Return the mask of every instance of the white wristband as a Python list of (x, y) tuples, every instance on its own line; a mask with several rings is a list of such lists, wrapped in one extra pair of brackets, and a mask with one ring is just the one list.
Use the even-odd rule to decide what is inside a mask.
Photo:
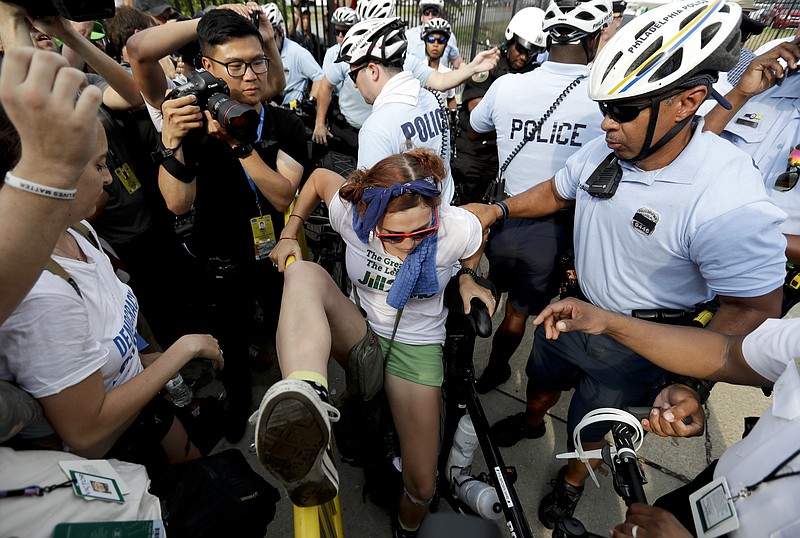
[(12, 187), (42, 196), (62, 200), (71, 200), (76, 197), (77, 189), (61, 189), (44, 185), (20, 178), (14, 175), (10, 172), (7, 172), (5, 178), (5, 184)]

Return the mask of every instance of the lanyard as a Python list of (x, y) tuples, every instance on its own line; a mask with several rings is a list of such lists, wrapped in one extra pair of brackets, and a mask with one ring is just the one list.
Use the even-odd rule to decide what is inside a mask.
[(732, 497), (733, 501), (750, 496), (760, 485), (766, 483), (788, 477), (800, 475), (800, 471), (795, 471), (779, 475), (777, 473), (800, 453), (800, 449), (797, 449), (788, 457), (777, 466), (765, 477), (761, 480), (749, 486), (744, 487), (736, 496)]
[[(240, 164), (251, 188), (255, 195), (255, 199), (260, 215), (263, 215), (259, 200), (257, 188), (255, 184), (243, 165)], [(263, 127), (265, 115), (265, 106), (262, 102), (260, 113), (260, 120), (257, 129), (257, 137), (255, 142), (256, 144), (261, 141)]]
[(74, 480), (70, 480), (65, 482), (44, 487), (36, 486), (30, 486), (23, 488), (12, 490), (0, 490), (0, 498), (15, 497), (23, 496), (27, 497), (34, 496), (41, 496), (54, 490), (60, 488), (68, 487), (74, 484)]

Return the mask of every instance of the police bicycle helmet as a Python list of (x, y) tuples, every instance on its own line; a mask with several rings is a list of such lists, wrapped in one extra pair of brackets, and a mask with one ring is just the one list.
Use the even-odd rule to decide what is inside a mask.
[(341, 44), (340, 52), (336, 62), (345, 62), (351, 65), (360, 65), (371, 61), (386, 65), (393, 65), (402, 64), (407, 47), (407, 42), (404, 29), (405, 23), (398, 17), (379, 19), (371, 19), (359, 22), (349, 30)]
[(369, 19), (395, 17), (395, 0), (358, 0), (356, 10), (359, 21), (365, 21)]
[(443, 34), (448, 40), (453, 30), (452, 29), (450, 23), (444, 19), (440, 18), (433, 18), (422, 25), (421, 38), (424, 40), (428, 35), (436, 33)]
[(543, 29), (543, 25), (545, 14), (544, 10), (534, 7), (527, 7), (519, 11), (513, 16), (505, 30), (505, 39), (508, 44), (515, 41), (527, 49), (531, 49), (535, 47), (543, 49), (547, 46), (547, 34)]
[(437, 9), (441, 14), (444, 8), (444, 0), (419, 0), (419, 7), (421, 12), (425, 12), (424, 11), (426, 7), (433, 7)]
[(553, 0), (546, 10), (543, 25), (543, 30), (548, 32), (553, 42), (559, 44), (570, 44), (577, 43), (583, 38), (600, 31), (609, 24), (612, 18), (612, 0)]
[(270, 23), (274, 27), (281, 27), (284, 23), (284, 19), (282, 14), (278, 6), (274, 3), (262, 4), (261, 8), (265, 16)]
[(359, 18), (355, 10), (349, 7), (338, 7), (333, 13), (331, 20), (332, 24), (347, 27), (352, 27), (358, 22)]
[(651, 145), (658, 116), (660, 102), (684, 89), (705, 85), (712, 96), (726, 108), (731, 106), (711, 85), (718, 79), (718, 71), (729, 71), (739, 60), (741, 46), (739, 25), (742, 10), (736, 3), (727, 3), (723, 0), (684, 0), (664, 5), (644, 13), (623, 27), (606, 45), (597, 56), (589, 76), (589, 95), (594, 101), (615, 102), (626, 100), (649, 98), (652, 111), (646, 137), (640, 154), (629, 160), (637, 163), (657, 151), (673, 138), (693, 119), (691, 115), (677, 124), (658, 141)]

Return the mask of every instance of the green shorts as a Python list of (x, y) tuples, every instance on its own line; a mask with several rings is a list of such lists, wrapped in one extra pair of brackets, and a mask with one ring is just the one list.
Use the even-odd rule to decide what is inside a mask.
[[(392, 345), (391, 351), (385, 366), (385, 372), (412, 382), (428, 386), (441, 387), (444, 375), (443, 360), (443, 347), (439, 344), (410, 344), (400, 343), (395, 340)], [(382, 351), (385, 357), (389, 346), (390, 339), (378, 336)]]

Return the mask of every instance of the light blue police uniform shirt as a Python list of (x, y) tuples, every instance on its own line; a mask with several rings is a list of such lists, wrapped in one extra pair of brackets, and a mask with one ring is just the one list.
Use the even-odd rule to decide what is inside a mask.
[(702, 133), (701, 121), (686, 148), (671, 164), (658, 170), (642, 171), (627, 163), (622, 163), (623, 176), (615, 195), (609, 199), (594, 198), (587, 193), (585, 182), (610, 152), (603, 138), (594, 139), (573, 155), (555, 177), (558, 194), (566, 200), (575, 200), (574, 248), (577, 274), (582, 291), (593, 304), (605, 309), (629, 315), (633, 309), (688, 308), (710, 299), (716, 294), (735, 297), (757, 297), (779, 288), (784, 282), (786, 240), (777, 228), (786, 215), (769, 197), (750, 157), (713, 133)]
[(320, 80), (323, 76), (323, 71), (310, 52), (297, 43), (288, 38), (284, 38), (283, 47), (280, 54), (285, 74), (286, 82), (284, 97), (282, 104), (286, 105), (292, 101), (301, 99), (308, 80), (315, 81)]
[[(407, 54), (413, 55), (419, 59), (427, 62), (425, 44), (421, 37), (422, 26), (420, 25), (406, 31), (406, 35), (408, 42)], [(444, 51), (443, 56), (450, 64), (461, 55), (457, 45), (455, 34), (451, 33)]]
[[(589, 141), (603, 134), (600, 126), (603, 119), (597, 104), (588, 97), (588, 66), (547, 62), (530, 72), (522, 74), (509, 73), (496, 80), (470, 115), (470, 124), (475, 131), (481, 133), (496, 131), (499, 162), (501, 166), (527, 136), (528, 141), (512, 160), (505, 172), (506, 192), (510, 195), (516, 195), (539, 183), (548, 180), (563, 167), (569, 157)], [(535, 126), (560, 95), (578, 77), (584, 77), (565, 97), (545, 122), (541, 130), (536, 130)]]
[(781, 227), (781, 232), (795, 235), (800, 234), (800, 185), (789, 191), (781, 192), (774, 189), (775, 182), (779, 175), (786, 171), (790, 151), (800, 143), (800, 76), (791, 76), (784, 83), (750, 99), (726, 126), (722, 136), (751, 156), (761, 173), (765, 187), (773, 199), (788, 215)]
[[(327, 71), (330, 66), (334, 64), (337, 57), (341, 46), (337, 43), (327, 49), (324, 58), (323, 57), (322, 69), (327, 79)], [(333, 94), (339, 96), (340, 87), (334, 84)]]
[[(450, 156), (449, 131), (445, 131), (447, 139), (443, 145), (442, 123), (447, 120), (437, 100), (430, 91), (420, 88), (416, 107), (410, 104), (392, 102), (382, 105), (369, 116), (359, 132), (358, 168), (369, 168), (384, 158), (401, 152), (409, 139), (415, 148), (428, 148), (441, 156), (443, 150), (447, 176), (441, 187), (443, 203), (449, 203), (454, 193), (453, 180), (450, 171)], [(398, 77), (411, 78), (411, 72), (404, 71), (389, 80), (397, 82)]]
[[(335, 88), (339, 88), (339, 107), (349, 124), (355, 128), (360, 129), (372, 111), (372, 106), (366, 103), (363, 97), (348, 75), (351, 67), (345, 62), (335, 62), (339, 49), (338, 44), (328, 50), (336, 49), (336, 56), (334, 56), (334, 62), (326, 66), (324, 73), (326, 78)], [(425, 86), (430, 75), (434, 70), (414, 57), (407, 55), (404, 61), (404, 69), (409, 71)]]

